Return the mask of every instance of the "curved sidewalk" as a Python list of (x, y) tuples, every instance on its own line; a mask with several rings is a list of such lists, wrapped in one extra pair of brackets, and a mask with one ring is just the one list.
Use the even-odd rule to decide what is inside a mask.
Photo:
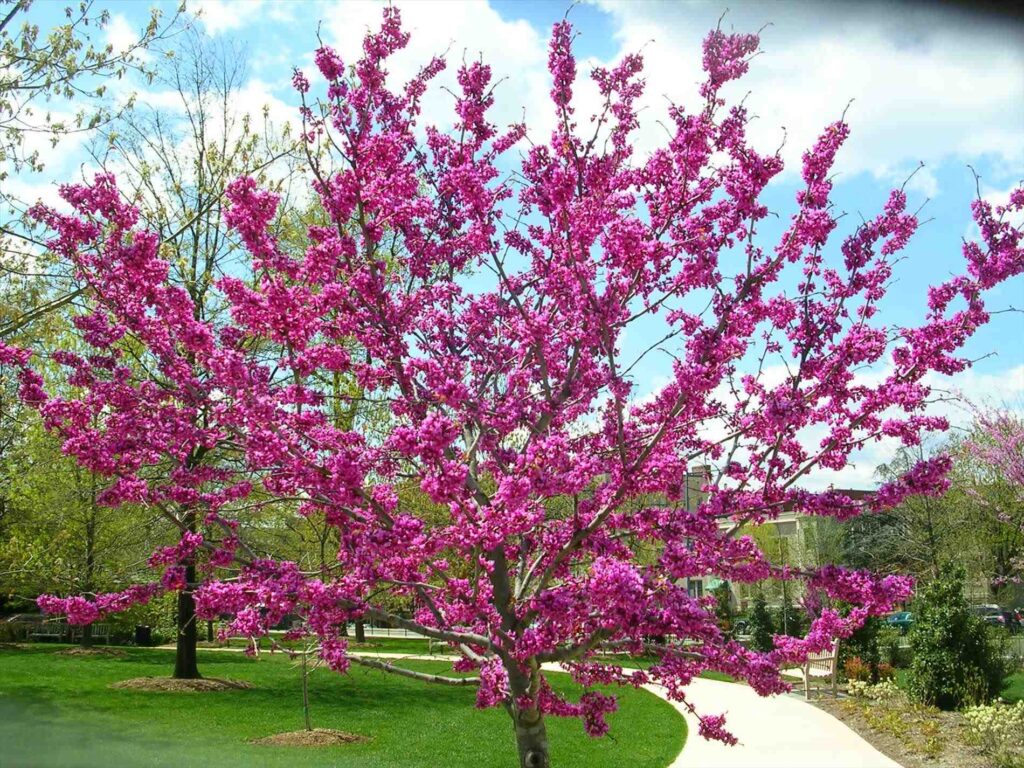
[[(797, 697), (786, 695), (761, 698), (748, 685), (701, 679), (693, 681), (687, 689), (688, 700), (703, 714), (727, 714), (727, 727), (740, 741), (733, 747), (698, 737), (698, 720), (680, 704), (671, 702), (687, 721), (688, 737), (684, 748), (669, 768), (901, 768), (899, 764), (883, 754), (833, 716)], [(650, 685), (651, 692), (665, 699), (664, 689)]]

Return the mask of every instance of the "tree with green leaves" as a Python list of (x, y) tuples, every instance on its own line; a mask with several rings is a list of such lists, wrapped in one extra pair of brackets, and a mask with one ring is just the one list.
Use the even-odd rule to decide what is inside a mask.
[(972, 704), (985, 704), (998, 695), (1002, 682), (1004, 666), (1000, 647), (981, 618), (972, 612), (964, 594), (965, 571), (961, 565), (946, 565), (936, 579), (921, 586), (913, 604), (914, 622), (909, 633), (913, 656), (909, 679), (911, 696), (922, 703), (949, 710)]
[(751, 637), (750, 644), (751, 648), (760, 652), (768, 652), (774, 648), (773, 638), (775, 630), (771, 615), (768, 610), (766, 601), (763, 591), (758, 591), (754, 597), (749, 619), (749, 630)]

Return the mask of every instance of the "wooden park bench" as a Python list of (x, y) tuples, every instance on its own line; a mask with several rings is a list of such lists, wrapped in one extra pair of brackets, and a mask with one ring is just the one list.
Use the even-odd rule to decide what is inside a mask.
[(810, 684), (812, 678), (822, 681), (830, 679), (833, 698), (837, 697), (837, 676), (839, 639), (833, 641), (832, 649), (821, 652), (809, 654), (802, 667), (796, 667), (786, 668), (781, 671), (785, 674), (802, 676), (804, 684), (805, 699), (810, 699)]
[(42, 620), (37, 622), (32, 625), (28, 633), (29, 638), (35, 640), (52, 640), (59, 641), (63, 639), (67, 636), (67, 623), (62, 619), (55, 620)]
[[(81, 639), (82, 627), (78, 626), (69, 626), (65, 619), (50, 619), (32, 623), (27, 633), (28, 637), (33, 640), (50, 640), (59, 642), (66, 641), (76, 642)], [(110, 624), (97, 623), (92, 625), (92, 642), (108, 643), (110, 636)]]

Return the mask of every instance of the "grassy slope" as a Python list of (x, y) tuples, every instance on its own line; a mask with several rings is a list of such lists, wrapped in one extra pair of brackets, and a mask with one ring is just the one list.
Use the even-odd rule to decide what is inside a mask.
[[(231, 653), (200, 653), (200, 666), (207, 676), (252, 681), (255, 689), (212, 693), (149, 693), (108, 689), (109, 682), (135, 677), (168, 674), (172, 661), (170, 651), (130, 649), (125, 659), (61, 656), (50, 647), (0, 652), (0, 763), (6, 768), (43, 765), (53, 768), (72, 766), (258, 766), (300, 768), (307, 766), (414, 768), (441, 765), (485, 768), (515, 765), (511, 728), (504, 710), (474, 710), (472, 689), (430, 686), (358, 667), (345, 676), (319, 669), (311, 678), (314, 725), (363, 734), (371, 739), (365, 744), (313, 749), (251, 746), (247, 740), (302, 727), (299, 674), (286, 659), (276, 656), (253, 660)], [(555, 767), (666, 766), (679, 751), (685, 737), (685, 723), (670, 706), (644, 691), (621, 690), (620, 710), (610, 718), (611, 736), (598, 740), (586, 737), (578, 720), (549, 719), (549, 733)], [(444, 662), (415, 662), (417, 668), (443, 672)], [(564, 691), (573, 687), (565, 677), (558, 674), (552, 684)]]

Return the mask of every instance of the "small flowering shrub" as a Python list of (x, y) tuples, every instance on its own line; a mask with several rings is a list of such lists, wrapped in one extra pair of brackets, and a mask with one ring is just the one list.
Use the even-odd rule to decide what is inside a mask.
[(878, 701), (886, 701), (895, 699), (903, 695), (893, 679), (887, 679), (875, 684), (871, 684), (865, 680), (850, 679), (848, 691), (851, 696)]
[(871, 673), (870, 665), (866, 663), (858, 656), (854, 656), (846, 660), (844, 666), (844, 670), (847, 677), (850, 681), (870, 681)]
[(989, 705), (974, 706), (965, 710), (964, 714), (971, 740), (987, 753), (995, 758), (997, 765), (1008, 768), (1024, 766), (1024, 699), (1012, 705), (997, 701)]
[(855, 698), (866, 698), (866, 691), (871, 685), (864, 679), (849, 678), (848, 685), (848, 693)]

